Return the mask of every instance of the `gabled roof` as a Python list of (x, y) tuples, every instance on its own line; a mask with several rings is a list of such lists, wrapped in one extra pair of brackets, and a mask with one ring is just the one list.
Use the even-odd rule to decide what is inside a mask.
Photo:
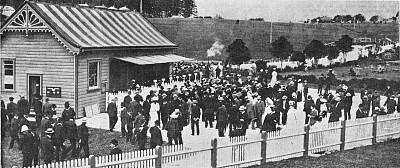
[[(151, 23), (138, 13), (86, 8), (78, 8), (66, 6), (62, 6), (44, 3), (38, 3), (30, 1), (26, 1), (9, 19), (1, 28), (1, 34), (5, 30), (10, 29), (14, 29), (19, 25), (25, 24), (14, 24), (23, 10), (28, 10), (29, 15), (39, 15), (35, 17), (43, 23), (42, 28), (47, 28), (63, 43), (73, 52), (80, 52), (81, 49), (88, 50), (94, 50), (99, 49), (104, 50), (116, 48), (165, 48), (176, 48), (177, 46), (159, 32)], [(32, 27), (27, 26), (26, 31)]]

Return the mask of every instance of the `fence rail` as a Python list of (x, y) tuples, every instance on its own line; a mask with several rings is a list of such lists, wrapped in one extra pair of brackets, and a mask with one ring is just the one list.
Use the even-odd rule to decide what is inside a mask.
[(195, 149), (190, 149), (183, 146), (165, 146), (147, 150), (124, 153), (119, 155), (105, 156), (99, 156), (95, 157), (92, 155), (88, 158), (37, 166), (34, 168), (70, 168), (74, 167), (79, 168), (110, 167), (138, 167), (142, 168), (181, 167), (201, 168), (206, 167), (218, 168), (221, 167), (243, 167), (294, 157), (303, 156), (328, 150), (345, 150), (361, 146), (369, 145), (389, 139), (400, 137), (400, 114), (393, 114), (382, 116), (375, 116), (367, 118), (329, 123), (324, 126), (316, 126), (311, 127), (307, 125), (297, 133), (277, 131), (273, 132), (264, 132), (259, 135), (261, 136), (253, 137), (216, 138), (211, 141), (210, 147)]

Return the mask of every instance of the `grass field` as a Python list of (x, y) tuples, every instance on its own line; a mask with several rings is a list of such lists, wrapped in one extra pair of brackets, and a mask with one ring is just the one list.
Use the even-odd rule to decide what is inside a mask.
[[(119, 145), (122, 151), (125, 152), (131, 151), (138, 150), (137, 146), (126, 143), (125, 138), (120, 138), (121, 132), (111, 132), (107, 130), (89, 128), (89, 133), (90, 135), (89, 140), (89, 144), (90, 154), (96, 156), (101, 156), (108, 155), (111, 150), (110, 144), (111, 140), (115, 138), (119, 141)], [(1, 151), (2, 167), (6, 168), (10, 168), (14, 166), (22, 167), (22, 152), (18, 149), (18, 145), (14, 144), (14, 149), (8, 149), (10, 141), (10, 137), (6, 134), (6, 137), (2, 140), (1, 145)], [(80, 154), (83, 155), (83, 149)], [(146, 144), (148, 148), (150, 144)], [(70, 159), (72, 158), (67, 158)]]
[[(226, 48), (234, 39), (239, 38), (243, 39), (246, 44), (249, 48), (253, 58), (272, 58), (269, 54), (270, 42), (269, 44), (270, 30), (270, 22), (250, 21), (241, 20), (236, 25), (236, 20), (214, 19), (203, 19), (153, 18), (148, 20), (160, 31), (173, 42), (179, 45), (176, 53), (183, 56), (193, 58), (200, 60), (206, 60), (207, 53), (206, 51), (210, 48), (217, 37)], [(273, 41), (281, 36), (285, 36), (291, 43), (296, 51), (303, 51), (306, 46), (313, 40), (319, 40), (324, 43), (331, 42), (338, 40), (342, 35), (347, 34), (352, 38), (367, 37), (378, 38), (383, 38), (387, 37), (394, 40), (398, 40), (399, 34), (399, 29), (398, 24), (391, 23), (389, 24), (375, 24), (369, 23), (357, 24), (355, 31), (352, 24), (344, 24), (344, 25), (332, 23), (333, 24), (314, 24), (292, 23), (273, 23)], [(216, 57), (212, 59), (220, 60), (228, 55), (224, 50), (221, 57)]]
[(389, 140), (389, 141), (370, 146), (366, 146), (353, 149), (342, 152), (336, 152), (322, 156), (318, 157), (306, 157), (294, 158), (276, 162), (270, 162), (265, 165), (261, 166), (253, 166), (250, 168), (288, 167), (305, 168), (328, 167), (357, 167), (361, 168), (370, 167), (389, 168), (396, 167), (400, 167), (400, 139)]

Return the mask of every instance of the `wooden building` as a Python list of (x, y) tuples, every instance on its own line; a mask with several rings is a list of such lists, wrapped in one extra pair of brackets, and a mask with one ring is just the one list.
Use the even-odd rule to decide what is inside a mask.
[[(57, 104), (57, 112), (61, 113), (67, 100), (77, 112), (77, 117), (83, 117), (85, 108), (89, 108), (96, 112), (105, 111), (106, 104), (105, 92), (111, 89), (117, 89), (126, 88), (127, 83), (133, 79), (140, 81), (151, 80), (164, 77), (168, 79), (170, 62), (175, 62), (190, 59), (172, 54), (177, 46), (165, 37), (148, 21), (138, 13), (88, 8), (79, 8), (27, 1), (1, 26), (1, 44), (0, 48), (1, 70), (1, 94), (5, 100), (12, 95), (19, 101), (19, 95), (26, 94), (28, 100), (32, 100), (34, 94), (43, 95), (44, 98), (49, 97), (51, 103)], [(94, 115), (90, 111), (87, 116)]]

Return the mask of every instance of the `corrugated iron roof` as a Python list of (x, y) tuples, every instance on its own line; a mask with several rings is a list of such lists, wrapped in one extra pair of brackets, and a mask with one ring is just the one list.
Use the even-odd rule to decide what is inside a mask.
[[(178, 47), (159, 32), (151, 23), (138, 13), (117, 11), (102, 9), (84, 8), (80, 8), (42, 3), (38, 3), (30, 1), (26, 1), (25, 3), (30, 6), (51, 29), (54, 33), (58, 35), (72, 46), (85, 49), (108, 48), (142, 48), (165, 47)], [(25, 10), (22, 6), (19, 10)]]
[(153, 64), (168, 63), (173, 62), (188, 61), (193, 60), (188, 58), (176, 55), (170, 54), (168, 55), (155, 55), (147, 56), (129, 57), (115, 57), (115, 59), (117, 59), (128, 62), (140, 65), (148, 65)]

